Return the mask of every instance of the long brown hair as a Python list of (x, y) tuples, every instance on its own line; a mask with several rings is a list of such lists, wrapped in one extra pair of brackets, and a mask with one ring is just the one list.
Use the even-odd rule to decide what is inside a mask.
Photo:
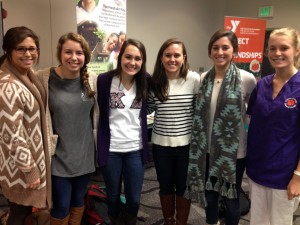
[(167, 76), (161, 60), (161, 59), (166, 48), (173, 44), (178, 44), (182, 46), (183, 55), (185, 56), (184, 62), (180, 70), (180, 74), (179, 75), (180, 77), (185, 79), (187, 75), (189, 68), (189, 64), (187, 59), (187, 55), (186, 48), (184, 44), (180, 39), (176, 38), (172, 38), (165, 41), (160, 48), (158, 53), (157, 56), (153, 74), (153, 78), (151, 80), (151, 84), (152, 92), (153, 90), (155, 96), (162, 102), (166, 101), (168, 98), (168, 94), (169, 84)]
[(88, 71), (87, 65), (90, 61), (91, 57), (91, 51), (88, 43), (82, 35), (76, 33), (70, 32), (61, 36), (58, 42), (57, 46), (57, 50), (56, 55), (57, 59), (61, 64), (61, 57), (63, 45), (67, 40), (71, 40), (76, 42), (80, 44), (83, 50), (84, 56), (85, 54), (85, 59), (84, 64), (80, 71), (80, 77), (83, 85), (85, 89), (86, 93), (89, 97), (93, 97), (95, 95), (95, 91), (92, 90), (88, 81), (89, 74)]
[(230, 30), (220, 29), (214, 33), (210, 39), (208, 46), (208, 54), (209, 58), (211, 55), (211, 51), (213, 46), (216, 41), (223, 37), (227, 37), (231, 44), (233, 48), (233, 53), (236, 54), (238, 53), (239, 49), (238, 43), (238, 39), (235, 33)]
[(147, 80), (146, 73), (147, 75), (146, 68), (146, 59), (147, 59), (146, 55), (146, 51), (145, 47), (143, 43), (135, 39), (129, 39), (125, 40), (120, 50), (120, 52), (118, 56), (118, 61), (115, 75), (120, 75), (122, 72), (122, 67), (121, 65), (122, 57), (125, 51), (128, 46), (132, 45), (139, 49), (140, 52), (142, 57), (142, 65), (140, 71), (136, 74), (134, 76), (134, 80), (135, 78), (137, 92), (136, 93), (136, 97), (137, 101), (141, 101), (142, 99), (146, 100), (147, 98), (147, 94), (148, 90), (147, 85)]

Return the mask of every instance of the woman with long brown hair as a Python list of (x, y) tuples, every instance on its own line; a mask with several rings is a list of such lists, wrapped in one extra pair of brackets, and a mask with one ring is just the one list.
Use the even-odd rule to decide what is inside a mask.
[(44, 84), (45, 88), (48, 92), (48, 102), (47, 115), (50, 122), (48, 126), (52, 139), (58, 142), (53, 144), (52, 149), (52, 184), (53, 206), (51, 210), (51, 225), (66, 224), (79, 225), (84, 211), (84, 197), (89, 179), (89, 174), (95, 170), (94, 156), (95, 154), (95, 143), (93, 135), (93, 130), (96, 126), (98, 108), (96, 104), (95, 92), (96, 86), (96, 75), (87, 69), (87, 65), (90, 60), (90, 49), (88, 44), (84, 37), (75, 33), (68, 33), (61, 36), (58, 42), (57, 49), (57, 58), (60, 63), (59, 66), (50, 68), (37, 72), (38, 76)]

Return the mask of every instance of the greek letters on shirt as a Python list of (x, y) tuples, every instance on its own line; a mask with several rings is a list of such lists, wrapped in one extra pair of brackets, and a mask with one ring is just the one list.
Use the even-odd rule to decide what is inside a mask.
[[(125, 108), (125, 104), (122, 101), (122, 97), (126, 95), (122, 92), (113, 92), (111, 93), (110, 94), (110, 108), (113, 109), (123, 109)], [(142, 101), (138, 102), (135, 98), (130, 107), (130, 109), (141, 109), (142, 105)]]

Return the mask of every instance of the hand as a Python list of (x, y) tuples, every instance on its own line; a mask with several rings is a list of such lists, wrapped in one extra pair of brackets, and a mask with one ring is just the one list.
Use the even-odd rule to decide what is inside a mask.
[(37, 189), (40, 185), (40, 178), (37, 179), (37, 180), (32, 183), (28, 184), (28, 188), (35, 189)]
[(291, 200), (295, 197), (300, 196), (300, 176), (294, 174), (288, 185), (287, 190), (288, 199)]

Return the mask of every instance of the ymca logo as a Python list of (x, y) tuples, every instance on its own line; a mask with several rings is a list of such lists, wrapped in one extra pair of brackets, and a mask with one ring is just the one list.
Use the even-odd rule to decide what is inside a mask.
[(240, 22), (241, 21), (235, 20), (231, 20), (231, 24), (232, 26), (231, 31), (234, 32), (235, 32)]

